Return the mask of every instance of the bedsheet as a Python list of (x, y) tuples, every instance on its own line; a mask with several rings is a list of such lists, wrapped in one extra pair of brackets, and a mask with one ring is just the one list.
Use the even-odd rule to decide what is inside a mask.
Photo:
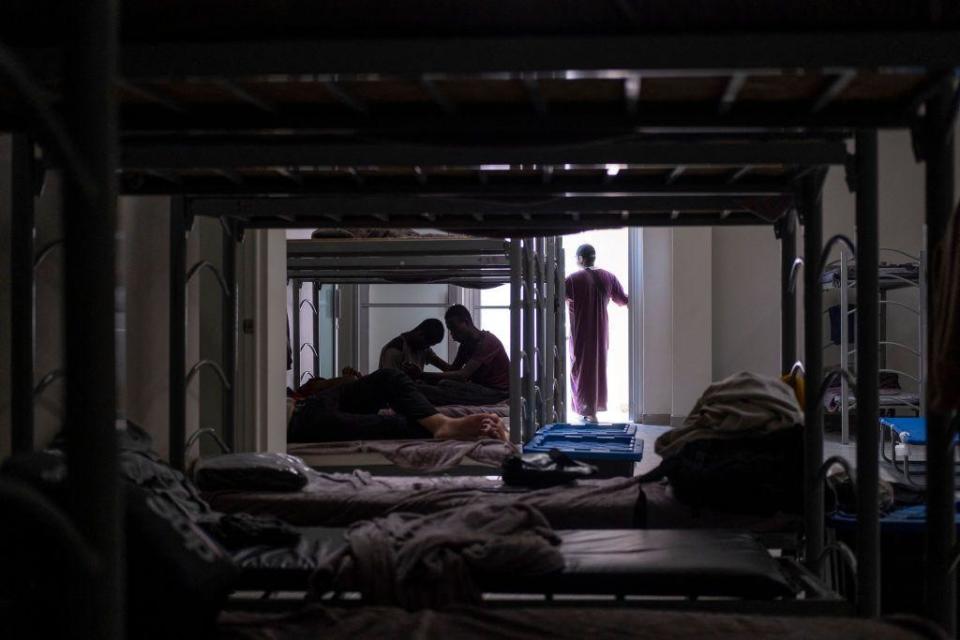
[(313, 471), (307, 486), (299, 492), (215, 492), (204, 495), (214, 509), (226, 512), (242, 512), (274, 516), (298, 526), (346, 526), (359, 521), (397, 512), (426, 514), (483, 501), (505, 506), (520, 503), (532, 505), (541, 510), (553, 528), (571, 529), (632, 528), (642, 525), (644, 498), (639, 482), (634, 477), (579, 481), (574, 484), (535, 490), (505, 486), (498, 477), (475, 476), (389, 477), (372, 475), (363, 471), (348, 473), (325, 473)]

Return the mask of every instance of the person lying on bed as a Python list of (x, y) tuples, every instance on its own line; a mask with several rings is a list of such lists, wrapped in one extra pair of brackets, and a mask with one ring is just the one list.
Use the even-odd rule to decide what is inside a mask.
[(454, 340), (460, 344), (453, 363), (449, 364), (437, 358), (438, 362), (430, 362), (442, 371), (438, 373), (418, 371), (415, 367), (408, 367), (404, 370), (413, 377), (421, 380), (420, 391), (436, 406), (453, 405), (469, 405), (480, 406), (498, 404), (509, 397), (510, 362), (502, 342), (493, 334), (476, 327), (468, 310), (462, 305), (453, 305), (445, 313), (446, 326)]
[(432, 347), (440, 343), (444, 337), (444, 325), (439, 319), (431, 318), (422, 322), (413, 329), (403, 333), (386, 344), (380, 352), (379, 369), (387, 368), (403, 370), (412, 365), (421, 371), (429, 364), (436, 365), (444, 362), (433, 352)]
[[(457, 418), (441, 415), (419, 390), (417, 384), (407, 375), (397, 369), (381, 369), (365, 376), (353, 369), (347, 368), (342, 377), (330, 379), (313, 379), (299, 389), (300, 399), (288, 426), (288, 441), (293, 442), (318, 442), (368, 440), (385, 440), (429, 438), (471, 440), (485, 438), (507, 440), (507, 429), (499, 417), (491, 414), (478, 414)], [(396, 415), (379, 415), (379, 410), (391, 407)]]

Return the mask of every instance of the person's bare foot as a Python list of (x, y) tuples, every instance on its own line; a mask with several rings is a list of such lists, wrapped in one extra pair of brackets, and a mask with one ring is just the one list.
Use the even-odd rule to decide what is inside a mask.
[(485, 438), (489, 438), (507, 441), (508, 437), (506, 428), (503, 422), (498, 416), (491, 414), (476, 414), (468, 416), (455, 418), (443, 416), (443, 420), (439, 421), (436, 428), (432, 430), (435, 438), (465, 440), (475, 440)]

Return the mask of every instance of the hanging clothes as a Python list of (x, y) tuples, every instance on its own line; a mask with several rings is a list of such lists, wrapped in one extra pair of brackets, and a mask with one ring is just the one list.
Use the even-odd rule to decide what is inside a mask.
[(571, 384), (574, 408), (580, 416), (592, 416), (607, 409), (606, 357), (609, 344), (609, 327), (607, 307), (610, 301), (621, 306), (628, 305), (628, 297), (616, 276), (605, 270), (591, 267), (582, 269), (567, 277), (565, 283), (566, 298), (569, 303), (570, 324)]

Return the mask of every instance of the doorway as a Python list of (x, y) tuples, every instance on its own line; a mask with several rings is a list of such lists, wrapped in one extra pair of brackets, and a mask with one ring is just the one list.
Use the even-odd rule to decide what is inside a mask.
[[(632, 351), (634, 347), (630, 322), (630, 307), (635, 306), (636, 301), (632, 295), (630, 305), (621, 307), (611, 302), (608, 307), (610, 348), (607, 353), (607, 411), (597, 413), (601, 422), (627, 422), (631, 416)], [(597, 256), (596, 266), (610, 272), (617, 277), (626, 292), (631, 293), (630, 281), (631, 269), (631, 247), (634, 235), (627, 228), (621, 229), (590, 231), (564, 236), (562, 242), (564, 253), (564, 264), (567, 276), (581, 269), (577, 264), (576, 249), (583, 244), (590, 244), (595, 248)], [(570, 384), (571, 360), (567, 357), (567, 422), (578, 422), (581, 418), (574, 412)], [(568, 345), (570, 337), (570, 323), (568, 318), (567, 327)]]

